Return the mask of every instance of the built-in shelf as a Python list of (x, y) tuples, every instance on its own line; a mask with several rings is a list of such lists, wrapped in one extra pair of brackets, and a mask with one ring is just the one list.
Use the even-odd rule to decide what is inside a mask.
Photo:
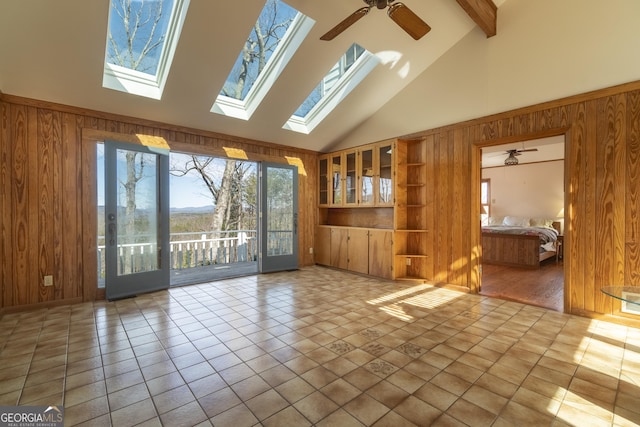
[(394, 242), (394, 271), (396, 279), (401, 280), (424, 281), (428, 279), (428, 270), (429, 256), (427, 252), (429, 234), (426, 225), (426, 211), (427, 207), (426, 188), (426, 173), (424, 169), (426, 165), (426, 143), (421, 140), (397, 140), (396, 145), (396, 154), (397, 158), (396, 177), (395, 229), (396, 235)]

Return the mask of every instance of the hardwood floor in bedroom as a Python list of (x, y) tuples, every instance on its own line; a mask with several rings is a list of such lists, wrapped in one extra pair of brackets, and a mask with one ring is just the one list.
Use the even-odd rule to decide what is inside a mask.
[(554, 258), (542, 262), (541, 267), (537, 269), (518, 268), (496, 265), (483, 264), (482, 287), (481, 291), (482, 295), (504, 299), (547, 308), (562, 312), (563, 308), (564, 275), (562, 262), (557, 263)]

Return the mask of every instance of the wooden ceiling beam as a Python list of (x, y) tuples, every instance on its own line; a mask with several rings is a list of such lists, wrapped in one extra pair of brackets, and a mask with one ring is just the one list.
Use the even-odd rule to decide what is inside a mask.
[(485, 33), (489, 38), (497, 34), (497, 8), (492, 0), (456, 0), (458, 3), (472, 19)]

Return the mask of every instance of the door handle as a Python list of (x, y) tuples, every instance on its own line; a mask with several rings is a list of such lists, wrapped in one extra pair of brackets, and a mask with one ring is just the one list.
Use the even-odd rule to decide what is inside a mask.
[(112, 247), (115, 243), (115, 238), (116, 226), (114, 222), (111, 222), (115, 220), (115, 215), (113, 214), (109, 214), (108, 216), (108, 220), (111, 221), (108, 225), (109, 243)]

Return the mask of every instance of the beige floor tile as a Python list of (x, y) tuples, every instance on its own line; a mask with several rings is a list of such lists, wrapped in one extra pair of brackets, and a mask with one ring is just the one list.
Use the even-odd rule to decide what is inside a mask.
[(161, 415), (160, 418), (164, 426), (194, 425), (198, 425), (202, 423), (208, 424), (207, 416), (201, 407), (197, 402), (191, 402)]
[[(291, 272), (226, 280), (214, 283), (176, 288), (115, 302), (105, 301), (6, 314), (0, 320), (0, 404), (39, 403), (63, 399), (69, 425), (139, 424), (148, 425), (205, 425), (234, 423), (238, 425), (424, 425), (455, 426), (463, 424), (504, 426), (509, 425), (634, 425), (640, 417), (637, 396), (640, 385), (640, 353), (634, 343), (640, 339), (640, 330), (510, 302), (420, 285), (385, 281), (312, 266)], [(406, 317), (393, 317), (394, 309)]]
[(259, 420), (267, 419), (277, 412), (289, 406), (289, 403), (273, 389), (271, 389), (257, 396), (256, 396), (245, 402), (248, 407)]
[(295, 403), (294, 406), (297, 410), (313, 423), (316, 423), (329, 415), (338, 409), (338, 406), (318, 390)]

